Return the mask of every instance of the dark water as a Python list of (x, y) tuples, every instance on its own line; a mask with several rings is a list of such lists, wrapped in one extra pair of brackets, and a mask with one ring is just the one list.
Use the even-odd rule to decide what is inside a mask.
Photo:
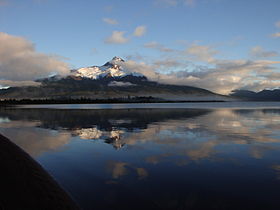
[(87, 209), (219, 209), (280, 209), (280, 108), (255, 108), (247, 109), (243, 108), (179, 109), (158, 109), (154, 108), (136, 109), (109, 109), (105, 110), (71, 109), (64, 110), (54, 109), (14, 109), (6, 110), (0, 109), (0, 132), (8, 137), (24, 149), (43, 165), (48, 172), (67, 190), (82, 208)]

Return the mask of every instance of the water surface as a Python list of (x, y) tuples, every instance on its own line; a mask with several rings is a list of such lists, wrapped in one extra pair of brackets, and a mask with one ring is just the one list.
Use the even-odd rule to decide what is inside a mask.
[(58, 109), (32, 108), (0, 109), (0, 132), (12, 140), (35, 158), (71, 195), (84, 209), (279, 209), (280, 203), (280, 109), (279, 103), (271, 103), (258, 106), (243, 106), (220, 107), (214, 108), (215, 105), (196, 108), (187, 108), (177, 107), (173, 104), (169, 107), (161, 108), (142, 106), (117, 109)]

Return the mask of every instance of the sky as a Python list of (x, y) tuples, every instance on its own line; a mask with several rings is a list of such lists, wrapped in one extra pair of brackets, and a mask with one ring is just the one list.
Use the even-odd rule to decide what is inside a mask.
[(274, 0), (145, 0), (108, 0), (104, 1), (86, 0), (0, 0), (0, 87), (8, 86), (35, 85), (34, 80), (43, 77), (55, 74), (67, 75), (70, 69), (95, 65), (102, 65), (113, 57), (118, 56), (126, 60), (126, 67), (133, 71), (141, 72), (150, 79), (165, 83), (195, 86), (208, 89), (218, 93), (227, 94), (236, 89), (247, 89), (257, 91), (267, 88), (275, 88), (280, 87), (280, 0)]

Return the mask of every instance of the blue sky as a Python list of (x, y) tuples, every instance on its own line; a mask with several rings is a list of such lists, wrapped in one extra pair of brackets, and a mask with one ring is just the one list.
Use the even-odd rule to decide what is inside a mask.
[[(280, 0), (234, 0), (144, 0), (140, 1), (118, 0), (97, 1), (91, 0), (0, 0), (0, 31), (12, 37), (20, 37), (34, 45), (34, 51), (45, 54), (46, 56), (53, 55), (62, 56), (56, 58), (66, 63), (71, 68), (94, 65), (101, 65), (116, 55), (132, 61), (146, 65), (148, 70), (173, 75), (162, 79), (166, 82), (176, 81), (178, 77), (175, 72), (185, 71), (186, 81), (180, 78), (180, 83), (201, 86), (219, 92), (225, 85), (227, 90), (246, 87), (255, 90), (280, 86), (279, 64), (280, 40), (280, 23)], [(13, 80), (12, 76), (6, 76), (0, 73), (0, 80)], [(213, 81), (220, 71), (222, 81)], [(233, 78), (240, 74), (246, 76), (246, 80)], [(232, 70), (232, 78), (223, 78), (230, 72), (229, 65)], [(240, 66), (246, 64), (249, 70), (240, 70)], [(33, 78), (14, 78), (21, 81)], [(171, 61), (167, 65), (162, 62), (167, 60)], [(207, 83), (220, 83), (215, 86)], [(270, 75), (274, 75), (272, 84)], [(7, 71), (2, 66), (1, 71)], [(236, 65), (239, 70), (231, 66)], [(206, 78), (209, 73), (211, 77)]]

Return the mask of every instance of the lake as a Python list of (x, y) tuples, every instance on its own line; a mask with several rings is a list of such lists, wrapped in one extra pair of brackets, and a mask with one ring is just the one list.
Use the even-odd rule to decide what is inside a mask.
[(280, 203), (280, 103), (198, 103), (176, 104), (161, 104), (55, 105), (32, 105), (13, 108), (0, 108), (0, 132), (9, 138), (32, 156), (46, 169), (83, 209), (184, 209), (279, 209)]

